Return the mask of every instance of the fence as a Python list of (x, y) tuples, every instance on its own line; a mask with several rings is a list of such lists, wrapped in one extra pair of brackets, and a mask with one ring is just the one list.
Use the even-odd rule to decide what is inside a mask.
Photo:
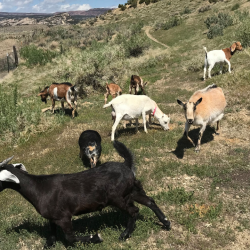
[(13, 46), (13, 52), (7, 53), (6, 57), (1, 59), (0, 60), (0, 72), (4, 72), (6, 71), (10, 72), (8, 71), (15, 69), (18, 65), (18, 54), (15, 46)]

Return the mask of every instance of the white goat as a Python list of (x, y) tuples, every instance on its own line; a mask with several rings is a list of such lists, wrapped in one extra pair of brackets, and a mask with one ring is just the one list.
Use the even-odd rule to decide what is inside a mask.
[(217, 131), (219, 131), (219, 122), (222, 118), (224, 114), (224, 110), (226, 106), (226, 102), (224, 94), (221, 88), (217, 87), (217, 86), (213, 84), (203, 89), (195, 92), (191, 97), (187, 103), (182, 103), (184, 102), (177, 100), (178, 104), (182, 105), (183, 107), (186, 119), (185, 129), (185, 133), (188, 140), (195, 146), (194, 142), (192, 140), (188, 135), (188, 132), (191, 125), (197, 126), (201, 126), (199, 133), (198, 142), (195, 151), (200, 151), (200, 147), (201, 139), (207, 125), (217, 121)]
[(207, 51), (206, 47), (203, 47), (205, 51), (206, 55), (205, 54), (204, 73), (203, 78), (205, 81), (206, 75), (206, 70), (207, 66), (209, 66), (208, 71), (208, 77), (211, 78), (211, 71), (214, 66), (216, 63), (220, 63), (221, 68), (220, 73), (221, 75), (222, 71), (222, 63), (225, 62), (228, 64), (228, 70), (230, 74), (231, 72), (231, 68), (230, 59), (236, 50), (242, 50), (242, 46), (240, 42), (236, 42), (232, 44), (231, 47), (220, 50), (214, 50), (207, 52)]
[(113, 111), (111, 116), (115, 116), (115, 121), (112, 128), (111, 141), (114, 141), (114, 134), (117, 126), (121, 120), (131, 120), (136, 119), (136, 131), (138, 131), (138, 119), (142, 114), (144, 126), (144, 130), (147, 134), (146, 121), (146, 115), (149, 114), (150, 116), (149, 120), (151, 123), (151, 115), (155, 116), (159, 121), (164, 130), (168, 130), (169, 128), (170, 117), (166, 115), (162, 112), (154, 101), (147, 96), (143, 95), (134, 95), (124, 94), (126, 95), (119, 96), (114, 99), (107, 104), (102, 107), (104, 108), (108, 107), (112, 105)]

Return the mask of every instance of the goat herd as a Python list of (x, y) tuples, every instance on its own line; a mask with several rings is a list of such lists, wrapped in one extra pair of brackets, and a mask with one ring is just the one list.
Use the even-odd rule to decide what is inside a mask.
[[(154, 101), (145, 95), (130, 95), (135, 88), (135, 94), (141, 89), (145, 94), (144, 88), (146, 84), (139, 76), (132, 75), (129, 93), (121, 95), (122, 91), (118, 84), (111, 83), (106, 85), (105, 104), (103, 108), (111, 106), (114, 123), (112, 129), (111, 139), (116, 150), (125, 161), (123, 163), (117, 162), (107, 162), (95, 167), (101, 154), (101, 138), (98, 132), (91, 130), (84, 131), (79, 138), (80, 158), (89, 160), (91, 166), (89, 170), (71, 174), (37, 175), (29, 175), (23, 163), (9, 164), (13, 157), (7, 159), (0, 163), (0, 191), (9, 188), (18, 192), (34, 206), (38, 213), (50, 222), (51, 233), (45, 245), (45, 249), (53, 246), (56, 241), (56, 224), (63, 229), (66, 238), (69, 242), (98, 243), (103, 241), (99, 234), (84, 236), (76, 236), (73, 231), (71, 220), (73, 216), (101, 210), (107, 206), (114, 206), (126, 212), (129, 216), (127, 227), (120, 235), (120, 239), (124, 240), (131, 236), (134, 229), (139, 210), (134, 204), (134, 201), (149, 207), (163, 224), (166, 229), (171, 230), (170, 222), (156, 204), (152, 198), (147, 196), (140, 182), (135, 178), (135, 168), (131, 152), (120, 142), (114, 140), (115, 129), (121, 120), (136, 120), (136, 130), (138, 130), (138, 118), (142, 115), (145, 133), (147, 134), (146, 115), (149, 115), (149, 125), (151, 121), (151, 117), (155, 116), (165, 131), (169, 129), (170, 117), (162, 112)], [(185, 134), (188, 140), (195, 146), (188, 134), (189, 129), (191, 125), (200, 126), (199, 138), (195, 150), (200, 151), (201, 137), (207, 125), (217, 121), (217, 132), (219, 128), (219, 124), (226, 106), (226, 101), (222, 89), (213, 84), (201, 90), (196, 91), (187, 102), (177, 101), (183, 108), (186, 120), (185, 129)], [(53, 83), (38, 94), (45, 103), (49, 95), (52, 101), (52, 112), (54, 112), (55, 101), (60, 101), (63, 109), (65, 100), (72, 110), (72, 118), (74, 116), (77, 105), (77, 87), (68, 82), (60, 84)], [(242, 50), (241, 44), (237, 42), (227, 49), (206, 52), (204, 72), (204, 80), (207, 65), (209, 65), (209, 76), (214, 63), (226, 61), (230, 67), (229, 60), (235, 50)], [(112, 95), (113, 99), (106, 105), (108, 95)]]

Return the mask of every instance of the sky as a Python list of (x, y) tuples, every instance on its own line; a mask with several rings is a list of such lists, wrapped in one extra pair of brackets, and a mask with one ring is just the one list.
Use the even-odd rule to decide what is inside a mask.
[(14, 12), (37, 13), (50, 13), (68, 11), (84, 10), (88, 10), (92, 8), (116, 8), (120, 4), (124, 4), (127, 0), (70, 0), (15, 0), (0, 0), (0, 12)]

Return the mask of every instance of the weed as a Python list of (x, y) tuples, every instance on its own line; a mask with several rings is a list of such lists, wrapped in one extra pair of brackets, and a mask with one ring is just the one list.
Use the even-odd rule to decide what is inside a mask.
[(233, 5), (231, 9), (231, 11), (233, 11), (239, 9), (240, 6), (239, 3), (237, 3)]

